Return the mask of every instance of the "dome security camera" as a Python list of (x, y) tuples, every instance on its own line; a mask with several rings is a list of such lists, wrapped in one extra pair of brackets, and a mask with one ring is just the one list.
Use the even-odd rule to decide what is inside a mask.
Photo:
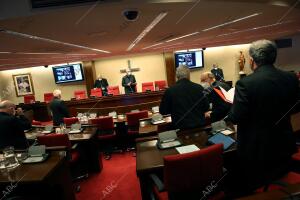
[(126, 20), (130, 21), (134, 21), (137, 20), (139, 13), (139, 11), (134, 9), (130, 9), (132, 10), (125, 10), (123, 13), (124, 16)]

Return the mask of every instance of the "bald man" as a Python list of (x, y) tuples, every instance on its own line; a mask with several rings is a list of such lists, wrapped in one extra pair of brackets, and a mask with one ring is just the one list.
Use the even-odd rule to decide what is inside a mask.
[(220, 87), (227, 91), (231, 89), (226, 83), (219, 81), (217, 81), (214, 75), (210, 72), (206, 72), (202, 74), (201, 73), (200, 80), (201, 84), (204, 86), (207, 92), (207, 97), (209, 101), (212, 105), (212, 109), (211, 111), (206, 113), (206, 116), (210, 118), (212, 123), (221, 120), (225, 117), (227, 116), (231, 107), (231, 104), (225, 101), (216, 91), (216, 89), (221, 91)]
[(15, 149), (24, 149), (28, 148), (28, 145), (27, 140), (23, 131), (31, 128), (31, 124), (29, 120), (25, 117), (21, 108), (16, 109), (16, 108), (15, 104), (10, 101), (6, 100), (1, 102), (0, 103), (0, 149), (2, 149), (8, 146), (14, 146)]
[(53, 91), (53, 95), (54, 97), (52, 101), (51, 101), (49, 106), (52, 113), (53, 123), (53, 125), (58, 126), (63, 123), (64, 123), (64, 118), (66, 118), (70, 117), (70, 115), (68, 109), (64, 103), (61, 99), (61, 90), (56, 89), (56, 90)]

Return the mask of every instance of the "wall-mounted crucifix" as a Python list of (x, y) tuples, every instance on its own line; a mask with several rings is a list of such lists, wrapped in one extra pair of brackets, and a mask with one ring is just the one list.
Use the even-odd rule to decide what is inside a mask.
[(132, 72), (140, 71), (140, 68), (132, 68), (131, 65), (131, 61), (129, 60), (127, 61), (128, 65), (128, 68), (127, 69), (122, 69), (121, 68), (120, 73), (126, 73), (126, 70), (128, 69)]

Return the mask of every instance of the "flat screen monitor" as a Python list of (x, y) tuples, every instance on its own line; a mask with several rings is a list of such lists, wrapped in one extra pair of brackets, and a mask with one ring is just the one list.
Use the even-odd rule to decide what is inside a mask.
[(84, 80), (84, 76), (82, 67), (83, 66), (79, 63), (75, 64), (71, 64), (59, 66), (53, 67), (53, 72), (56, 84), (66, 83), (73, 82), (82, 81)]
[(191, 69), (199, 68), (203, 68), (204, 66), (204, 60), (203, 51), (195, 51), (193, 52), (185, 52), (175, 53), (175, 64), (176, 68), (180, 65), (185, 65)]

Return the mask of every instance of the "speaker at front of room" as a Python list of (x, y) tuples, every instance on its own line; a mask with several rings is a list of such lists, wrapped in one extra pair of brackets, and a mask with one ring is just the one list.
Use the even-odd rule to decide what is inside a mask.
[(292, 39), (290, 38), (286, 38), (288, 39), (281, 39), (275, 40), (275, 42), (278, 48), (287, 48), (292, 47)]

